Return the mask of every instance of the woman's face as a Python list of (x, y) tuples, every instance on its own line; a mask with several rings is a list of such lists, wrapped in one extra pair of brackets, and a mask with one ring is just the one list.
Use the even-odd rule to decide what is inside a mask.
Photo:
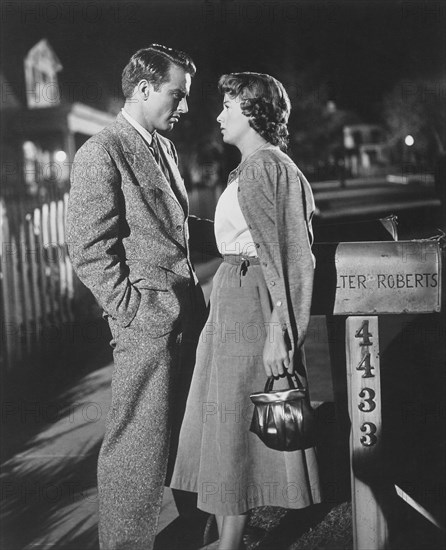
[(226, 93), (223, 100), (223, 109), (216, 119), (220, 125), (222, 133), (223, 141), (228, 144), (237, 145), (241, 143), (248, 133), (252, 132), (252, 129), (249, 124), (249, 118), (242, 113), (240, 104), (242, 100), (238, 97), (233, 98)]

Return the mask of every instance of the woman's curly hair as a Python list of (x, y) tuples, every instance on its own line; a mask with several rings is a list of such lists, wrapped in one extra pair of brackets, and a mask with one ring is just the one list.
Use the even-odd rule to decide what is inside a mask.
[(278, 145), (282, 150), (286, 151), (288, 143), (288, 133), (287, 124), (291, 108), (289, 98), (282, 84), (275, 78), (267, 74), (248, 72), (226, 74), (221, 76), (218, 85), (220, 93), (227, 94), (233, 98), (238, 97), (241, 101), (241, 109), (244, 115), (248, 117), (250, 126), (265, 139), (274, 145)]

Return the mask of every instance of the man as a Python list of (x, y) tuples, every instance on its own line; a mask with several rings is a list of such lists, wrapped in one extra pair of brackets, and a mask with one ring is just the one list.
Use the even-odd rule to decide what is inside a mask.
[(112, 400), (104, 439), (98, 460), (99, 534), (101, 550), (149, 550), (153, 546), (162, 498), (167, 465), (172, 418), (178, 413), (178, 403), (173, 390), (182, 384), (178, 377), (185, 368), (179, 361), (193, 360), (192, 343), (197, 340), (205, 316), (205, 304), (189, 255), (189, 223), (194, 236), (209, 228), (211, 222), (189, 218), (187, 194), (177, 166), (177, 156), (173, 144), (157, 132), (171, 130), (183, 114), (188, 112), (187, 98), (196, 66), (187, 54), (159, 45), (152, 45), (135, 53), (123, 71), (122, 86), (126, 101), (123, 109), (114, 123), (86, 142), (76, 155), (73, 167), (67, 226), (70, 255), (78, 276), (92, 292), (102, 307), (112, 332), (115, 364), (112, 382)]

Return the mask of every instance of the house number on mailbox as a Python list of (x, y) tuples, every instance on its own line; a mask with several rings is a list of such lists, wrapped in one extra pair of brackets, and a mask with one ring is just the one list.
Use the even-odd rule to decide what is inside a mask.
[[(371, 355), (368, 348), (374, 343), (369, 339), (373, 336), (369, 331), (369, 321), (365, 319), (355, 334), (355, 338), (360, 338), (359, 346), (361, 346), (362, 358), (355, 370), (364, 371), (362, 378), (373, 378), (376, 376), (371, 372), (374, 368), (371, 364), (370, 359)], [(359, 403), (358, 407), (362, 412), (367, 413), (373, 411), (376, 407), (376, 403), (374, 400), (376, 394), (374, 390), (366, 387), (360, 390), (359, 397), (363, 400)], [(366, 434), (360, 438), (361, 444), (365, 446), (372, 446), (377, 443), (377, 438), (374, 434), (376, 433), (376, 426), (371, 422), (365, 422), (360, 427), (361, 431)]]

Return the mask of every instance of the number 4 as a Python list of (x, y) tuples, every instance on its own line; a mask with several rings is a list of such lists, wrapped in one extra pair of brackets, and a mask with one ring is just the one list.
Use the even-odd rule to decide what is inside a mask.
[(362, 374), (362, 378), (369, 378), (374, 377), (374, 375), (371, 370), (375, 368), (370, 364), (370, 354), (368, 351), (364, 356), (359, 364), (356, 368), (357, 370), (361, 370), (365, 371), (363, 375)]
[(360, 342), (360, 346), (369, 346), (373, 344), (370, 340), (370, 338), (372, 335), (369, 331), (369, 322), (370, 321), (366, 320), (361, 324), (361, 327), (357, 330), (355, 334), (355, 338), (363, 338), (362, 342)]

